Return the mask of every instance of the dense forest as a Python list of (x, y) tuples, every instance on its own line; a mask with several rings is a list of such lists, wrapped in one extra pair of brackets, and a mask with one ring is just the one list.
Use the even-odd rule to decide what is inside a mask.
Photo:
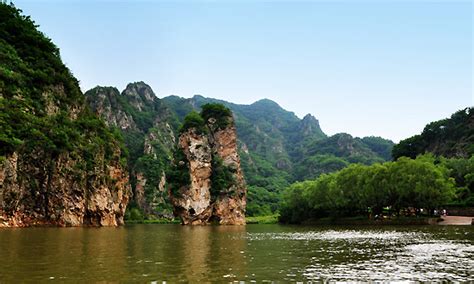
[(333, 217), (366, 216), (380, 216), (385, 208), (389, 210), (388, 214), (403, 215), (414, 213), (408, 211), (418, 209), (425, 209), (429, 212), (448, 205), (474, 206), (474, 195), (472, 189), (474, 185), (474, 157), (468, 160), (458, 159), (438, 159), (431, 155), (423, 155), (413, 159), (402, 157), (394, 162), (389, 162), (367, 166), (358, 164), (350, 166), (338, 172), (323, 175), (316, 179), (293, 184), (286, 190), (282, 199), (282, 206), (280, 210), (280, 218), (281, 222), (298, 223), (312, 218)]
[(105, 149), (106, 157), (113, 157), (111, 151), (115, 149), (117, 144), (122, 145), (120, 133), (109, 130), (101, 119), (97, 118), (84, 103), (84, 97), (79, 88), (78, 82), (62, 62), (59, 53), (59, 49), (43, 34), (37, 30), (34, 22), (27, 16), (23, 16), (20, 10), (8, 5), (0, 5), (0, 56), (2, 64), (0, 66), (0, 160), (15, 152), (30, 152), (40, 147), (44, 156), (53, 158), (64, 152), (70, 152), (86, 158), (86, 167), (92, 167), (96, 153)]
[(358, 164), (330, 174), (323, 175), (316, 179), (295, 183), (288, 187), (283, 195), (280, 211), (281, 222), (296, 223), (326, 217), (379, 216), (384, 212), (389, 215), (410, 215), (423, 208), (429, 213), (446, 206), (474, 207), (474, 157), (472, 151), (474, 144), (473, 108), (467, 108), (453, 114), (450, 118), (428, 124), (421, 135), (417, 135), (402, 141), (393, 147), (393, 155), (394, 161), (374, 164), (370, 166)]

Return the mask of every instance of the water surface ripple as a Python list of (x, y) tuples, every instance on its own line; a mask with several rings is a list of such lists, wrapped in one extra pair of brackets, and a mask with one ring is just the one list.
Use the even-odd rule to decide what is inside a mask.
[(131, 225), (120, 228), (46, 228), (0, 229), (0, 282), (37, 281), (74, 282), (78, 281), (133, 282), (200, 282), (331, 281), (343, 282), (362, 281), (457, 281), (474, 282), (474, 226), (345, 227), (341, 226), (320, 227), (267, 225), (187, 227), (176, 225)]

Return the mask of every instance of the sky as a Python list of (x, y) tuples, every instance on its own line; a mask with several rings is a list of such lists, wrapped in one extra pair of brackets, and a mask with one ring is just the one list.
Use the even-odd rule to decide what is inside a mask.
[(14, 4), (32, 18), (60, 49), (63, 60), (80, 82), (83, 92), (96, 86), (114, 86), (123, 91), (128, 82), (143, 81), (150, 85), (159, 98), (173, 94), (189, 98), (196, 94), (242, 104), (249, 104), (263, 98), (271, 99), (301, 118), (309, 112), (319, 120), (323, 131), (329, 135), (344, 132), (357, 136), (379, 136), (397, 141), (419, 133), (427, 123), (448, 117), (457, 110), (474, 105), (472, 60), (473, 56), (473, 3), (469, 1), (327, 1), (135, 1), (13, 0)]

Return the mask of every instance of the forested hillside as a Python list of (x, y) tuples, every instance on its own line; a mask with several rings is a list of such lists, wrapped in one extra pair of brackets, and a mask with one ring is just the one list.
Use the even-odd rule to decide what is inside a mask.
[(124, 171), (126, 158), (120, 134), (111, 130), (90, 111), (79, 88), (78, 82), (61, 60), (59, 50), (44, 34), (37, 30), (35, 23), (12, 5), (0, 4), (0, 225), (15, 226), (27, 226), (37, 224), (70, 225), (117, 225), (123, 223), (123, 215), (128, 202), (128, 174)]
[(401, 156), (414, 157), (425, 152), (429, 152), (439, 156), (449, 157), (468, 158), (474, 154), (474, 108), (470, 107), (463, 110), (458, 111), (449, 118), (440, 120), (430, 123), (426, 126), (421, 134), (403, 140), (393, 148), (393, 158), (396, 159)]
[[(378, 137), (356, 138), (344, 132), (329, 136), (324, 133), (317, 119), (309, 113), (301, 119), (269, 99), (261, 99), (250, 105), (242, 105), (197, 95), (191, 98), (172, 96), (159, 99), (150, 86), (143, 82), (129, 83), (122, 92), (113, 87), (96, 87), (82, 94), (77, 81), (61, 60), (59, 50), (45, 35), (38, 31), (33, 21), (11, 5), (0, 4), (0, 160), (2, 173), (1, 212), (7, 219), (20, 206), (25, 212), (17, 221), (27, 218), (34, 211), (45, 223), (68, 222), (63, 218), (72, 212), (52, 213), (55, 209), (52, 199), (71, 196), (83, 196), (85, 200), (79, 211), (81, 220), (69, 221), (75, 224), (103, 222), (102, 218), (116, 218), (115, 221), (103, 221), (113, 224), (121, 223), (124, 208), (128, 201), (128, 188), (133, 188), (133, 199), (128, 214), (171, 217), (171, 207), (168, 194), (170, 166), (176, 153), (176, 141), (186, 116), (210, 103), (222, 104), (232, 111), (236, 128), (241, 166), (248, 186), (247, 215), (268, 215), (277, 211), (282, 191), (293, 183), (306, 180), (318, 180), (333, 172), (345, 173), (345, 168), (372, 171), (370, 166), (377, 163), (392, 168), (383, 162), (404, 157), (414, 158), (421, 154), (432, 153), (436, 157), (433, 164), (442, 164), (448, 176), (456, 182), (457, 189), (451, 202), (463, 205), (472, 204), (472, 156), (474, 152), (474, 111), (472, 107), (454, 113), (451, 117), (428, 124), (421, 134), (406, 139), (394, 146), (392, 141)], [(86, 197), (93, 196), (96, 187), (106, 188), (111, 200), (119, 204), (114, 210), (115, 217), (103, 216), (97, 210), (88, 208)], [(120, 187), (120, 197), (116, 195), (110, 189)], [(63, 184), (68, 184), (73, 193), (67, 191)], [(22, 207), (22, 201), (30, 204)]]
[(129, 215), (132, 211), (137, 215), (142, 214), (133, 209), (138, 207), (146, 214), (156, 214), (170, 217), (172, 213), (171, 206), (168, 199), (168, 193), (166, 187), (166, 177), (165, 173), (169, 168), (174, 152), (176, 132), (180, 124), (177, 117), (164, 104), (161, 100), (157, 98), (151, 88), (143, 82), (130, 83), (121, 93), (115, 87), (97, 87), (86, 92), (85, 97), (92, 110), (104, 119), (109, 127), (116, 129), (122, 133), (129, 155), (128, 166), (134, 198), (130, 206)]
[(94, 111), (105, 119), (109, 126), (119, 128), (125, 137), (125, 142), (129, 150), (129, 163), (133, 186), (137, 205), (146, 211), (151, 212), (155, 209), (162, 213), (169, 214), (163, 180), (169, 164), (173, 150), (173, 140), (177, 137), (180, 125), (188, 114), (193, 111), (200, 111), (202, 106), (209, 103), (220, 103), (231, 109), (234, 115), (238, 136), (238, 148), (245, 177), (249, 188), (247, 211), (247, 215), (256, 215), (271, 214), (277, 210), (281, 191), (294, 181), (317, 177), (321, 174), (341, 169), (352, 163), (370, 164), (388, 160), (393, 142), (378, 137), (354, 138), (347, 134), (339, 134), (329, 137), (321, 130), (318, 120), (309, 114), (302, 119), (298, 118), (294, 113), (285, 110), (276, 103), (267, 99), (260, 100), (250, 105), (241, 105), (197, 95), (189, 99), (173, 96), (157, 99), (150, 86), (142, 82), (130, 83), (122, 93), (112, 87), (97, 87), (85, 93), (87, 100)]
[(335, 171), (343, 168), (352, 163), (370, 164), (389, 160), (393, 142), (379, 137), (354, 138), (348, 134), (339, 134), (329, 137), (322, 131), (318, 120), (309, 114), (300, 120), (293, 112), (286, 111), (273, 101), (266, 99), (260, 100), (250, 105), (240, 105), (197, 95), (189, 99), (172, 96), (163, 98), (164, 102), (173, 110), (180, 119), (193, 109), (198, 110), (203, 104), (215, 102), (221, 103), (230, 108), (235, 116), (239, 142), (239, 149), (243, 170), (249, 187), (247, 211), (248, 215), (259, 215), (270, 214), (277, 209), (281, 191), (294, 181), (317, 177), (321, 174)]
[(474, 206), (474, 107), (469, 107), (452, 114), (450, 118), (440, 120), (432, 122), (425, 126), (422, 133), (406, 139), (394, 146), (392, 153), (394, 160), (404, 156), (412, 158), (428, 153), (436, 156), (436, 162), (445, 166), (450, 171), (450, 177), (454, 179), (458, 188), (456, 198), (452, 199), (452, 204), (456, 206)]
[[(474, 129), (473, 108), (467, 108), (453, 114), (450, 118), (430, 123), (424, 128), (423, 133), (404, 140), (393, 147), (393, 156), (395, 161), (370, 165), (351, 165), (344, 169), (312, 179), (292, 184), (285, 190), (280, 210), (282, 222), (297, 223), (327, 217), (373, 216), (388, 215), (412, 215), (414, 210), (427, 209), (430, 214), (436, 209), (450, 207), (474, 207)], [(387, 157), (387, 148), (381, 147), (385, 141), (378, 138), (364, 138), (368, 147)], [(342, 152), (333, 152), (335, 143), (330, 138), (325, 141), (316, 141), (317, 150), (337, 154)], [(361, 157), (368, 157), (369, 153), (364, 153)], [(330, 149), (324, 148), (327, 142)], [(302, 167), (303, 173), (306, 168)]]

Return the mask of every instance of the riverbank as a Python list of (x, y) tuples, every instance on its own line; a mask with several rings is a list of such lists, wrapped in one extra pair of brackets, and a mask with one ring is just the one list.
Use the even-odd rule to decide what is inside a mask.
[(247, 217), (246, 216), (246, 220), (247, 224), (277, 224), (279, 215), (277, 214), (273, 215), (263, 216)]
[[(313, 219), (300, 223), (303, 225), (471, 225), (472, 219), (474, 217), (464, 216), (427, 217), (402, 217), (382, 219), (376, 220), (368, 218), (364, 216), (359, 216), (355, 217), (329, 217), (317, 219)], [(279, 215), (275, 214), (276, 215), (246, 217), (246, 224), (277, 224)], [(156, 219), (154, 220), (125, 220), (126, 224), (181, 224), (180, 219)]]
[(125, 224), (127, 225), (128, 224), (181, 224), (181, 221), (178, 219), (154, 219), (150, 220), (125, 220)]
[(442, 221), (439, 222), (438, 225), (472, 225), (474, 217), (468, 216), (444, 216), (443, 218), (442, 216)]
[(401, 217), (381, 219), (373, 220), (375, 219), (369, 219), (365, 216), (357, 216), (355, 217), (329, 217), (317, 219), (313, 219), (302, 222), (303, 225), (437, 225), (441, 219), (437, 217)]
[[(277, 224), (279, 215), (277, 214), (273, 214), (275, 215), (262, 216), (250, 217), (246, 217), (246, 223), (249, 224)], [(181, 224), (181, 221), (179, 219), (175, 218), (176, 219), (164, 219), (142, 220), (125, 220), (125, 224)]]

